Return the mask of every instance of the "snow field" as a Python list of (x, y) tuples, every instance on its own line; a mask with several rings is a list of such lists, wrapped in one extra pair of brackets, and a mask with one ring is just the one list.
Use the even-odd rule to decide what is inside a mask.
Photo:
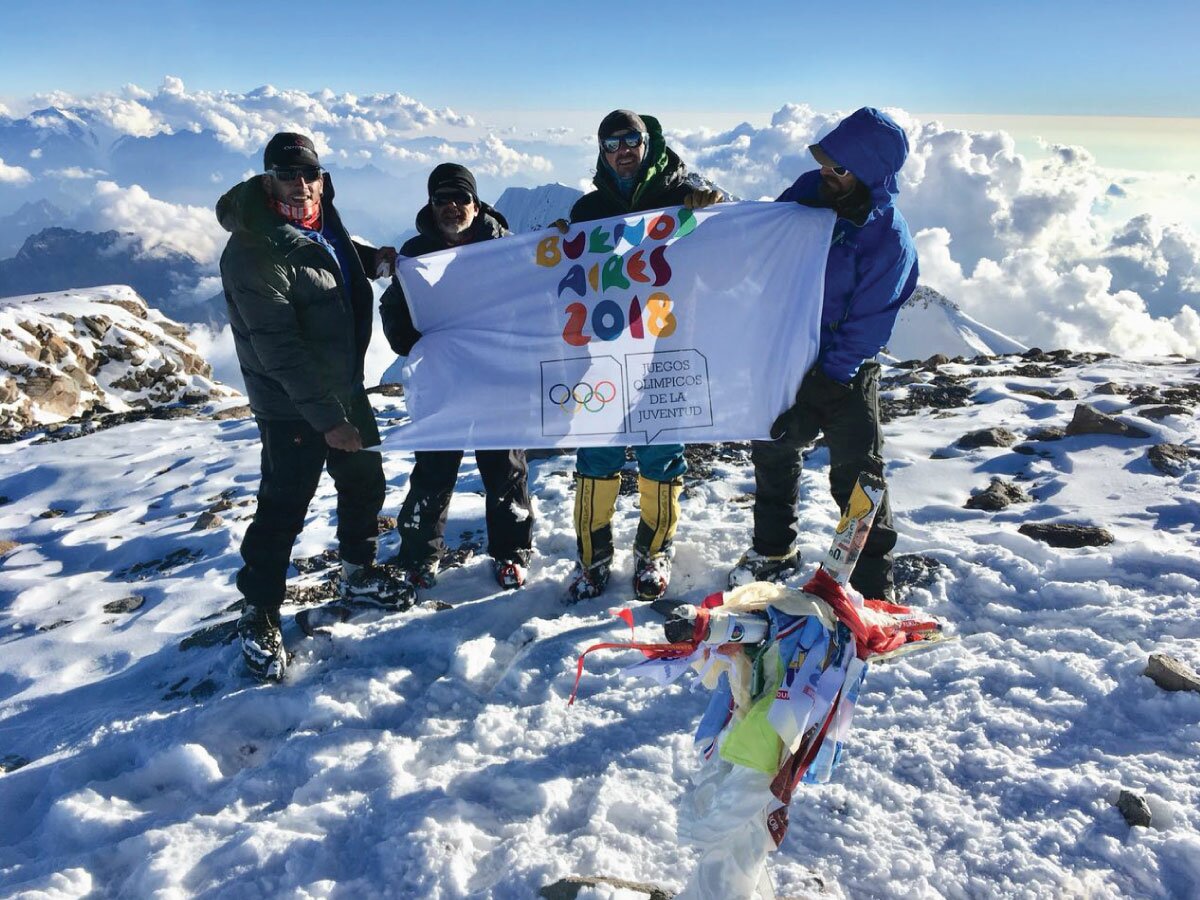
[[(21, 543), (0, 561), (0, 752), (30, 761), (0, 778), (0, 894), (27, 897), (528, 897), (565, 874), (603, 874), (679, 888), (694, 857), (675, 843), (676, 804), (695, 765), (690, 738), (706, 699), (683, 682), (663, 689), (621, 674), (637, 654), (601, 651), (588, 657), (576, 705), (566, 707), (578, 654), (592, 643), (629, 639), (629, 629), (608, 611), (628, 603), (636, 496), (620, 496), (614, 529), (619, 554), (608, 595), (573, 609), (559, 603), (574, 557), (569, 455), (531, 463), (537, 553), (524, 591), (498, 592), (485, 556), (445, 572), (428, 597), (451, 605), (334, 627), (329, 638), (306, 639), (288, 620), (284, 636), (297, 655), (284, 685), (260, 687), (245, 676), (235, 644), (179, 650), (181, 638), (232, 617), (237, 550), (258, 481), (258, 437), (252, 421), (175, 420), (132, 423), (65, 443), (0, 445), (0, 535)], [(1200, 894), (1200, 695), (1164, 693), (1140, 674), (1152, 650), (1200, 660), (1200, 473), (1165, 477), (1146, 463), (1146, 448), (1162, 441), (1197, 446), (1195, 418), (1142, 419), (1121, 395), (1092, 395), (1106, 381), (1142, 385), (1194, 381), (1195, 364), (1148, 365), (1108, 359), (1037, 379), (1005, 375), (1003, 365), (942, 367), (967, 377), (979, 404), (903, 417), (887, 424), (889, 474), (902, 552), (941, 562), (936, 577), (910, 588), (906, 600), (953, 621), (960, 640), (874, 667), (865, 684), (843, 766), (831, 786), (798, 790), (788, 839), (768, 863), (780, 894), (810, 897), (1188, 897)], [(714, 476), (685, 490), (672, 593), (694, 603), (717, 589), (750, 539), (753, 478), (749, 463), (713, 461)], [(1015, 388), (1062, 388), (1153, 433), (1148, 440), (1089, 435), (1033, 444), (1034, 454), (953, 446), (965, 432), (1001, 425), (1019, 433), (1069, 420), (1076, 401), (1042, 401)], [(801, 548), (809, 561), (824, 551), (836, 512), (827, 493), (827, 453), (818, 447), (805, 463)], [(1033, 520), (1104, 525), (1117, 539), (1109, 546), (1062, 551), (1016, 533)], [(482, 483), (468, 453), (451, 510), (448, 539), (483, 540)], [(334, 546), (333, 485), (324, 479), (293, 558), (308, 558)], [(994, 475), (1019, 482), (1035, 499), (994, 514), (961, 508)], [(1131, 830), (1112, 805), (1122, 786), (1147, 796), (1154, 825)], [(387, 453), (388, 514), (402, 501), (412, 457)], [(221, 526), (192, 532), (197, 516), (225, 494)], [(103, 605), (137, 593), (145, 602), (132, 613), (105, 613)], [(648, 612), (637, 609), (637, 638), (661, 640)], [(384, 424), (403, 412), (398, 401), (375, 398)], [(632, 893), (597, 886), (578, 896), (617, 899)]]

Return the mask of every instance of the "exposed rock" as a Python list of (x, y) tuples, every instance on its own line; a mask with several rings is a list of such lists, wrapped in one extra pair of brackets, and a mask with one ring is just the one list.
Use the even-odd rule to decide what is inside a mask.
[(923, 362), (923, 367), (930, 371), (935, 370), (940, 366), (950, 362), (950, 358), (944, 354), (938, 353), (930, 357)]
[(1176, 444), (1159, 444), (1150, 448), (1147, 452), (1148, 461), (1159, 471), (1170, 476), (1181, 476), (1195, 466), (1195, 461), (1200, 459), (1200, 452), (1194, 448)]
[(963, 449), (972, 449), (984, 447), (1009, 447), (1017, 441), (1017, 436), (1006, 428), (1000, 427), (995, 427), (971, 432), (963, 436), (956, 442), (956, 446)]
[(233, 642), (237, 636), (237, 621), (233, 620), (209, 626), (200, 629), (183, 639), (178, 646), (184, 651), (195, 648), (209, 648)]
[(1029, 441), (1045, 442), (1050, 441), (1057, 441), (1062, 439), (1066, 436), (1066, 431), (1063, 427), (1050, 425), (1033, 429), (1026, 435)]
[(104, 604), (103, 608), (104, 612), (111, 614), (125, 614), (134, 612), (141, 608), (145, 603), (145, 599), (142, 595), (132, 594), (125, 597)]
[(213, 512), (206, 510), (200, 514), (191, 530), (194, 531), (207, 530), (217, 528), (224, 524), (220, 516)]
[(212, 414), (212, 418), (216, 420), (243, 419), (251, 417), (251, 411), (249, 405), (240, 405), (220, 410)]
[(19, 542), (10, 540), (0, 540), (0, 556), (4, 556), (21, 545)]
[(1181, 415), (1186, 416), (1191, 414), (1191, 409), (1184, 406), (1168, 404), (1138, 409), (1137, 415), (1156, 421), (1174, 415)]
[(25, 757), (13, 754), (7, 754), (0, 757), (0, 774), (15, 771), (30, 764), (31, 761)]
[(1105, 434), (1133, 438), (1143, 438), (1151, 436), (1148, 432), (1120, 421), (1114, 417), (1100, 412), (1087, 404), (1077, 404), (1073, 418), (1066, 428), (1066, 434), (1070, 436), (1093, 434)]
[(1056, 394), (1054, 399), (1059, 400), (1072, 400), (1077, 399), (1077, 393), (1071, 388), (1065, 387)]
[[(909, 384), (907, 394), (900, 398), (880, 397), (881, 420), (886, 423), (902, 416), (915, 414), (926, 409), (935, 409), (939, 410), (962, 407), (970, 404), (973, 390), (964, 377), (938, 373), (930, 382), (916, 381)], [(890, 377), (883, 380), (882, 387), (886, 389), (904, 385), (904, 381), (908, 376)]]
[(1036, 379), (1048, 379), (1060, 373), (1060, 369), (1050, 366), (1028, 364), (1016, 366), (1006, 374), (1015, 376)]
[(1053, 400), (1057, 398), (1049, 390), (1038, 388), (1030, 388), (1014, 387), (1013, 392), (1031, 396), (1045, 400)]
[(1114, 542), (1114, 536), (1102, 527), (1061, 523), (1025, 523), (1018, 529), (1019, 533), (1058, 548), (1076, 548), (1107, 545)]
[(1152, 680), (1161, 688), (1168, 691), (1192, 691), (1200, 693), (1200, 676), (1182, 661), (1167, 654), (1155, 653), (1150, 656), (1144, 674)]
[(1120, 395), (1128, 392), (1128, 388), (1115, 382), (1106, 382), (1096, 387), (1092, 393), (1102, 395)]
[(383, 383), (366, 389), (366, 394), (377, 394), (389, 397), (404, 397), (403, 385), (396, 383)]
[(925, 587), (936, 581), (944, 567), (940, 561), (933, 557), (916, 554), (908, 554), (895, 557), (893, 564), (893, 577), (896, 588), (907, 587)]
[[(211, 369), (187, 339), (186, 329), (154, 311), (130, 288), (117, 286), (24, 297), (19, 304), (0, 299), (0, 426), (0, 440), (9, 441), (62, 420), (81, 422), (93, 412), (119, 413), (231, 395), (235, 393), (213, 381)], [(61, 434), (59, 439), (93, 432), (98, 425)], [(98, 314), (96, 307), (102, 305), (110, 311)]]
[(66, 514), (66, 510), (59, 508), (51, 508), (37, 515), (39, 519), (44, 519), (59, 518)]
[[(604, 886), (625, 891), (639, 892), (648, 896), (649, 900), (671, 900), (673, 893), (655, 885), (629, 881), (624, 879), (601, 876), (569, 876), (539, 889), (539, 896), (548, 900), (575, 900), (583, 889)], [(593, 892), (589, 890), (587, 895), (591, 896)]]
[(963, 508), (990, 511), (1000, 511), (1014, 503), (1027, 503), (1033, 500), (1020, 486), (999, 478), (993, 478), (988, 488), (974, 494), (967, 501)]
[(115, 578), (126, 580), (144, 580), (158, 573), (162, 573), (197, 560), (204, 555), (199, 551), (184, 547), (180, 547), (161, 559), (138, 563), (114, 573)]
[(337, 550), (331, 548), (311, 557), (292, 559), (292, 565), (299, 574), (306, 574), (326, 570), (334, 566), (340, 565), (340, 556)]
[(1121, 789), (1116, 805), (1127, 823), (1132, 827), (1150, 827), (1152, 819), (1151, 809), (1143, 798), (1127, 790)]
[(71, 624), (73, 620), (60, 619), (37, 627), (37, 632), (48, 632), (70, 624)]

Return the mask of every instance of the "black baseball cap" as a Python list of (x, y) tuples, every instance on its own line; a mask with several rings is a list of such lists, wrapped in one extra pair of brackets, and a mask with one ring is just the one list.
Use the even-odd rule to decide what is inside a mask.
[(311, 139), (299, 133), (281, 132), (272, 137), (264, 151), (264, 169), (307, 166), (319, 166), (319, 159)]

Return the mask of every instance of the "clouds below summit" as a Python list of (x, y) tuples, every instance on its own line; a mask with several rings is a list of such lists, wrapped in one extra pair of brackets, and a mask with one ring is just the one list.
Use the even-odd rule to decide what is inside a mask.
[[(917, 120), (902, 111), (891, 111), (910, 137), (911, 153), (900, 177), (901, 192), (898, 204), (918, 238), (923, 282), (941, 291), (978, 319), (1030, 345), (1110, 350), (1139, 355), (1176, 352), (1200, 356), (1200, 241), (1187, 227), (1158, 223), (1146, 213), (1116, 226), (1106, 214), (1114, 196), (1126, 200), (1137, 182), (1131, 178), (1113, 194), (1114, 179), (1085, 148), (1045, 144), (1043, 158), (1029, 159), (1016, 151), (1014, 139), (1004, 132), (971, 132)], [(828, 132), (839, 118), (798, 104), (782, 107), (765, 128), (743, 124), (724, 132), (691, 132), (671, 136), (694, 166), (734, 194), (753, 199), (776, 196), (802, 172), (816, 166), (805, 148)]]
[[(310, 133), (338, 186), (338, 202), (353, 226), (377, 241), (390, 241), (409, 227), (424, 198), (425, 178), (435, 164), (453, 160), (473, 168), (483, 197), (493, 202), (507, 185), (528, 187), (553, 181), (589, 188), (596, 151), (590, 135), (563, 125), (501, 123), (490, 131), (468, 115), (430, 107), (402, 93), (359, 95), (262, 87), (246, 92), (191, 90), (170, 76), (153, 91), (129, 84), (120, 91), (79, 97), (54, 92), (32, 98), (26, 109), (57, 108), (13, 123), (0, 146), (0, 215), (37, 196), (52, 198), (90, 227), (127, 229), (142, 236), (146, 247), (182, 249), (211, 265), (225, 240), (210, 211), (217, 194), (259, 167), (261, 147), (278, 130)], [(1086, 148), (1048, 143), (1022, 154), (1010, 133), (954, 128), (891, 110), (910, 138), (911, 155), (900, 175), (900, 204), (922, 252), (922, 281), (956, 301), (971, 315), (1029, 345), (1200, 355), (1200, 240), (1194, 232), (1147, 209), (1179, 211), (1200, 198), (1196, 173), (1146, 173), (1105, 169)], [(740, 197), (773, 198), (814, 163), (805, 148), (832, 130), (842, 114), (787, 103), (764, 125), (741, 124), (726, 130), (669, 131), (667, 138), (691, 167)]]

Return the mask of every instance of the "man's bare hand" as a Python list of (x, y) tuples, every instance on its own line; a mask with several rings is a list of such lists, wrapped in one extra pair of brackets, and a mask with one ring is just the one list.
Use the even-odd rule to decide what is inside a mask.
[(567, 234), (570, 226), (566, 219), (562, 218), (559, 218), (549, 224), (548, 228), (553, 228), (558, 230), (562, 234)]
[(363, 449), (363, 443), (358, 429), (350, 423), (344, 421), (323, 433), (327, 444), (332, 448), (348, 452), (356, 452)]
[(397, 251), (395, 247), (389, 246), (376, 248), (375, 257), (375, 270), (374, 277), (378, 278), (392, 276), (395, 272), (395, 268), (397, 257)]

